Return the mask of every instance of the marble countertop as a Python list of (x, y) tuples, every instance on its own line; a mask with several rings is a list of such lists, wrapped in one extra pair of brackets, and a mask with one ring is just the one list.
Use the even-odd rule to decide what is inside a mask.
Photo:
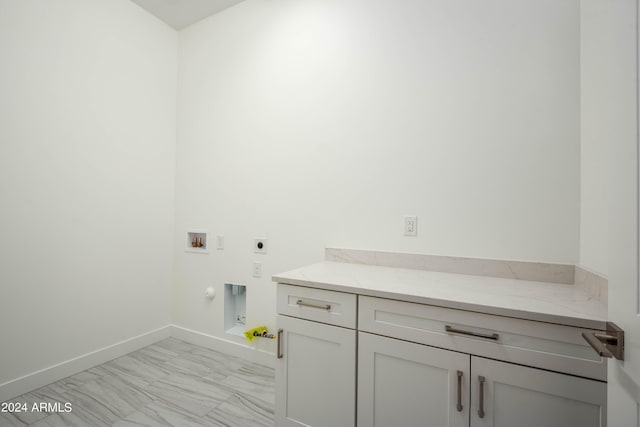
[(325, 261), (272, 276), (274, 282), (338, 291), (465, 310), (592, 329), (606, 329), (607, 309), (606, 304), (592, 297), (574, 285), (448, 273), (411, 269)]

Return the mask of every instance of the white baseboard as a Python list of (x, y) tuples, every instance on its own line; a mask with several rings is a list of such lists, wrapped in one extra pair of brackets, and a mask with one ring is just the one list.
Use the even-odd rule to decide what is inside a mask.
[(160, 328), (77, 357), (68, 360), (46, 368), (0, 384), (0, 403), (67, 377), (91, 368), (171, 336), (172, 326), (168, 325)]
[(172, 329), (171, 336), (189, 343), (197, 345), (251, 361), (252, 362), (273, 368), (275, 368), (275, 355), (269, 352), (235, 342), (227, 340), (172, 324)]
[(249, 361), (274, 368), (275, 364), (274, 354), (266, 351), (185, 328), (175, 325), (168, 325), (160, 328), (71, 359), (9, 381), (4, 383), (0, 384), (0, 402), (6, 401), (75, 374), (91, 368), (167, 338), (174, 337), (183, 341), (245, 359)]

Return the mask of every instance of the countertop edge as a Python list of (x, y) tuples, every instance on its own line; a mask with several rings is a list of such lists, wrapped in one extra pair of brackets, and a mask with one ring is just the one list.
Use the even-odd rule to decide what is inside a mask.
[(279, 283), (327, 290), (395, 300), (436, 306), (494, 315), (569, 326), (588, 329), (606, 330), (606, 320), (600, 320), (556, 315), (552, 314), (489, 306), (479, 304), (467, 303), (462, 301), (448, 300), (384, 291), (374, 290), (346, 285), (288, 278), (280, 275), (273, 275), (272, 281)]

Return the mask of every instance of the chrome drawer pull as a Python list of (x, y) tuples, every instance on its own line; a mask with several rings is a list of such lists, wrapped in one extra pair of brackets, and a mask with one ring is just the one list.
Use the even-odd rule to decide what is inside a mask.
[(495, 333), (491, 334), (483, 334), (467, 331), (456, 329), (448, 325), (445, 325), (445, 331), (450, 333), (454, 333), (467, 335), (485, 339), (496, 340), (496, 342), (499, 338), (499, 334)]
[(479, 386), (479, 408), (477, 413), (480, 418), (484, 418), (485, 414), (484, 409), (484, 389), (485, 377), (483, 376), (478, 376)]
[(308, 303), (304, 302), (302, 299), (298, 299), (296, 304), (300, 306), (322, 309), (325, 310), (330, 311), (331, 307), (331, 305), (329, 304), (323, 305)]
[(456, 408), (459, 413), (463, 410), (462, 399), (462, 394), (461, 390), (462, 384), (463, 371), (458, 370), (457, 373), (457, 403)]
[(282, 339), (283, 329), (278, 329), (277, 336), (277, 358), (279, 359), (283, 358), (283, 354), (282, 352), (281, 345)]

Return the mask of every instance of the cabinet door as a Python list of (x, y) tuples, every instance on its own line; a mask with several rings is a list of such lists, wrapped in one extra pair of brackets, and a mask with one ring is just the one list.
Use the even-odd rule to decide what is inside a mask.
[[(606, 383), (482, 358), (472, 356), (471, 370), (472, 374), (472, 393), (471, 426), (476, 427), (604, 427), (606, 423)], [(481, 388), (482, 392), (484, 417), (479, 416)], [(480, 377), (484, 377), (484, 381), (481, 385)]]
[(277, 319), (278, 327), (282, 331), (279, 351), (283, 358), (277, 359), (276, 370), (276, 426), (281, 427), (293, 426), (330, 427), (355, 426), (356, 360), (356, 334), (354, 330), (279, 315)]
[[(470, 359), (469, 355), (360, 332), (358, 337), (358, 427), (417, 426), (426, 427), (469, 426), (469, 377)], [(458, 371), (462, 374), (460, 378), (460, 391), (458, 387)], [(460, 393), (460, 406), (458, 406), (458, 393)]]

